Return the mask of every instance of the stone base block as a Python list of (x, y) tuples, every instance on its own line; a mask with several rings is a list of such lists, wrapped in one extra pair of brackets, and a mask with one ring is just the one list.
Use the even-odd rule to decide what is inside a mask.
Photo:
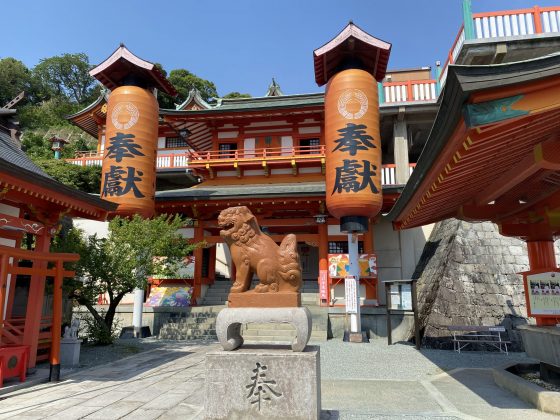
[(240, 347), (243, 343), (243, 339), (241, 335), (241, 325), (247, 323), (289, 323), (293, 325), (296, 331), (296, 336), (292, 344), (292, 351), (303, 351), (305, 348), (310, 338), (312, 330), (312, 317), (310, 311), (304, 307), (298, 308), (227, 308), (220, 311), (216, 320), (216, 333), (221, 345), (226, 351), (230, 351)]
[(79, 366), (79, 362), (81, 345), (82, 341), (73, 339), (64, 339), (64, 337), (61, 341), (60, 352), (60, 362), (61, 366), (66, 367), (75, 367)]
[(230, 293), (228, 296), (228, 308), (272, 308), (295, 307), (301, 307), (301, 295), (297, 292), (276, 292), (260, 293), (252, 291), (240, 293)]
[(321, 406), (320, 393), (320, 349), (316, 346), (308, 346), (304, 352), (293, 352), (273, 346), (267, 349), (242, 348), (235, 351), (216, 351), (207, 353), (205, 363), (205, 419), (291, 419), (298, 420), (319, 419)]

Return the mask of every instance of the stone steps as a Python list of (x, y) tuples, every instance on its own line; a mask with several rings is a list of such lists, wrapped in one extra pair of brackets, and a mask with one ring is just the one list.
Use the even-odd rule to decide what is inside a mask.
[[(211, 306), (227, 304), (227, 300), (231, 286), (230, 280), (217, 280), (209, 287), (203, 299), (202, 304)], [(319, 290), (317, 282), (313, 280), (307, 280), (303, 282), (303, 286), (301, 290), (301, 299), (303, 304), (310, 305), (317, 305), (318, 303)], [(258, 281), (253, 281), (251, 287), (254, 288), (258, 283)]]

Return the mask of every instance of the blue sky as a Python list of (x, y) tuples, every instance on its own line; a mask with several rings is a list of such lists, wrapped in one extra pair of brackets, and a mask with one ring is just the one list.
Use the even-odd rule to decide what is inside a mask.
[[(233, 90), (260, 96), (265, 93), (271, 77), (275, 77), (286, 94), (323, 91), (314, 82), (312, 52), (335, 36), (351, 20), (370, 34), (393, 44), (389, 68), (433, 66), (436, 60), (444, 61), (462, 21), (461, 0), (287, 0), (280, 1), (256, 0), (99, 0), (95, 1), (65, 0), (19, 0), (2, 3), (4, 41), (0, 50), (0, 57), (12, 56), (33, 67), (42, 58), (69, 52), (86, 52), (94, 65), (105, 59), (122, 41), (134, 53), (147, 60), (159, 62), (169, 71), (174, 68), (184, 68), (215, 83), (221, 96)], [(474, 12), (505, 10), (542, 6), (560, 5), (560, 0), (472, 0)]]

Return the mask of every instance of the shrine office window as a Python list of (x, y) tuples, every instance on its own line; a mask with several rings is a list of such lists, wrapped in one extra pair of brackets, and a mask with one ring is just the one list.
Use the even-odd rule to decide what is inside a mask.
[(185, 139), (181, 137), (167, 137), (165, 141), (165, 148), (177, 148), (188, 147), (188, 145)]
[(230, 152), (237, 150), (237, 143), (220, 143), (218, 147), (219, 147), (219, 154), (221, 155), (230, 156), (234, 155)]
[[(328, 249), (328, 253), (331, 254), (347, 254), (348, 252), (348, 242), (346, 241), (330, 241), (329, 244)], [(363, 241), (359, 241), (358, 246), (358, 253), (363, 254), (364, 252)]]
[(304, 139), (300, 139), (299, 144), (301, 148), (301, 154), (314, 154), (319, 153), (320, 149), (320, 138), (306, 138)]

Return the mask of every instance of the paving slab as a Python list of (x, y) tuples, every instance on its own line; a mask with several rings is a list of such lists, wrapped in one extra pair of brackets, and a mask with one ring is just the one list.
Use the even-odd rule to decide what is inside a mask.
[(501, 388), (494, 383), (491, 369), (456, 369), (438, 377), (432, 381), (437, 390), (455, 406), (460, 411), (481, 419), (499, 420), (530, 419), (558, 419), (557, 416), (540, 412), (508, 391)]
[[(516, 420), (551, 419), (556, 417), (540, 412), (494, 384), (492, 377), (491, 368), (506, 361), (527, 361), (526, 355), (516, 354), (509, 357), (496, 354), (468, 354), (431, 350), (416, 351), (412, 346), (402, 345), (388, 346), (380, 341), (368, 344), (341, 343), (332, 341), (316, 344), (321, 346), (322, 400), (321, 420), (372, 419), (464, 419)], [(154, 419), (203, 419), (204, 383), (204, 359), (206, 353), (221, 348), (215, 343), (199, 344), (165, 345), (100, 367), (81, 371), (56, 384), (43, 384), (0, 395), (0, 419), (22, 418), (26, 420), (49, 418), (64, 419), (101, 418), (105, 419), (120, 418), (147, 420)]]

